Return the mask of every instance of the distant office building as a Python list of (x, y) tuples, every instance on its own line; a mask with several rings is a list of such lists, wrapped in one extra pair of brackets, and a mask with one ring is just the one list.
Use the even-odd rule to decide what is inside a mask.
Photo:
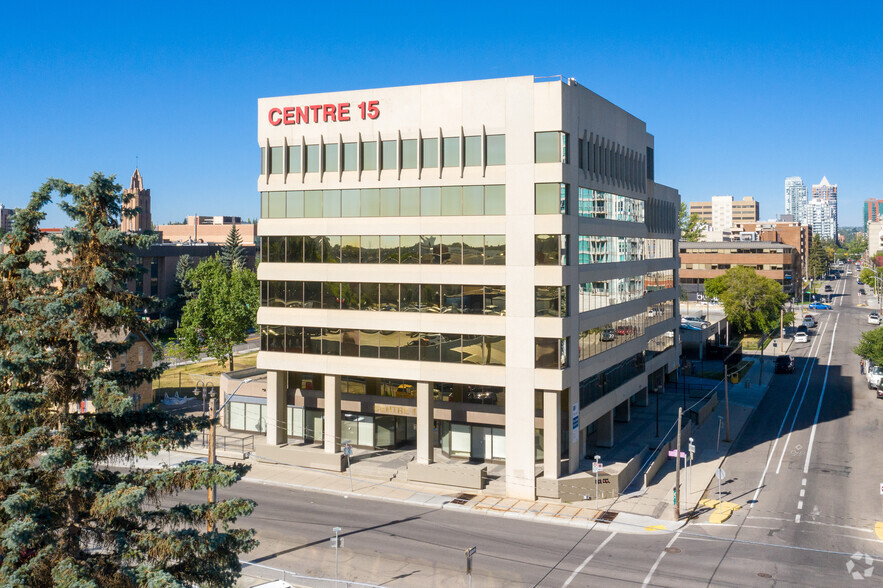
[(241, 217), (233, 216), (192, 216), (187, 216), (184, 224), (157, 225), (157, 231), (161, 233), (163, 242), (174, 243), (186, 242), (224, 244), (233, 226), (236, 226), (237, 230), (244, 245), (254, 245), (256, 241), (256, 225), (252, 223), (242, 223)]
[(787, 177), (785, 180), (785, 205), (786, 215), (792, 215), (794, 220), (806, 224), (807, 222), (806, 210), (807, 206), (807, 188), (801, 177)]
[(869, 231), (868, 226), (870, 222), (876, 222), (881, 220), (880, 211), (881, 204), (883, 204), (883, 200), (877, 199), (869, 199), (864, 202), (863, 209), (863, 214), (864, 230), (866, 234)]
[(800, 289), (800, 258), (797, 249), (789, 245), (762, 241), (706, 242), (683, 242), (679, 243), (680, 259), (679, 281), (683, 294), (690, 300), (697, 300), (697, 294), (704, 294), (704, 285), (706, 280), (721, 276), (731, 267), (744, 266), (754, 268), (758, 275), (770, 278), (781, 284), (784, 292), (793, 295)]
[(879, 220), (875, 221), (868, 221), (867, 226), (868, 247), (867, 251), (868, 257), (875, 257), (878, 252), (883, 252), (883, 220)]
[(808, 202), (807, 211), (807, 223), (812, 226), (813, 233), (817, 234), (826, 239), (837, 240), (838, 234), (837, 189), (837, 185), (829, 183), (825, 176), (819, 184), (813, 185), (813, 198)]
[(0, 232), (7, 232), (11, 230), (12, 226), (12, 221), (15, 213), (14, 209), (7, 208), (0, 204)]
[(812, 239), (812, 227), (797, 222), (779, 221), (770, 220), (756, 223), (746, 223), (743, 229), (755, 233), (757, 241), (775, 242), (790, 245), (797, 250), (800, 262), (795, 271), (794, 282), (797, 284), (801, 283), (803, 276), (808, 276), (808, 260), (809, 250)]
[(123, 205), (125, 209), (140, 209), (134, 216), (124, 216), (121, 220), (121, 230), (125, 232), (139, 232), (143, 233), (152, 230), (150, 190), (143, 187), (143, 180), (139, 170), (136, 168), (131, 179), (130, 187), (123, 192), (131, 197), (129, 201)]
[(732, 196), (713, 196), (711, 201), (689, 203), (689, 214), (697, 214), (708, 227), (710, 231), (727, 231), (746, 222), (757, 222), (759, 215), (759, 203), (752, 197), (745, 197), (740, 201), (735, 201)]

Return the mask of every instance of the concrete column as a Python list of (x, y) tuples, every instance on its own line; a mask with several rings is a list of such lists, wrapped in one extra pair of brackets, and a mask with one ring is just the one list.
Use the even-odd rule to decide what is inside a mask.
[(636, 406), (640, 406), (645, 407), (649, 405), (649, 389), (645, 386), (642, 390), (637, 393), (635, 402)]
[(543, 437), (544, 453), (543, 457), (545, 478), (555, 479), (559, 478), (561, 457), (561, 425), (559, 392), (552, 390), (543, 390), (543, 420), (544, 424)]
[(286, 371), (269, 370), (267, 374), (267, 444), (279, 446), (287, 443), (287, 430)]
[(614, 420), (617, 422), (621, 422), (628, 423), (630, 420), (630, 404), (629, 399), (627, 399), (615, 407), (614, 414)]
[(431, 391), (429, 382), (417, 381), (417, 455), (416, 459), (418, 464), (429, 464), (433, 462), (434, 400)]
[(614, 443), (614, 411), (611, 411), (601, 416), (597, 421), (596, 445), (600, 447), (612, 447)]
[(336, 375), (324, 375), (324, 447), (326, 453), (340, 453), (341, 429), (341, 397), (340, 376)]

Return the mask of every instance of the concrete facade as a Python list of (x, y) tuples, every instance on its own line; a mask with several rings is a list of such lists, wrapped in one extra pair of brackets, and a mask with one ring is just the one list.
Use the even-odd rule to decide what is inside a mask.
[(747, 222), (756, 222), (759, 217), (759, 204), (753, 197), (747, 196), (740, 201), (736, 201), (733, 197), (729, 196), (715, 196), (709, 201), (689, 203), (689, 213), (698, 215), (709, 227), (711, 231), (728, 231)]
[(808, 276), (808, 263), (809, 251), (812, 240), (812, 227), (796, 222), (774, 221), (766, 221), (755, 223), (746, 223), (743, 227), (744, 231), (755, 233), (757, 241), (775, 242), (790, 245), (796, 249), (800, 258), (800, 262), (793, 278), (795, 284), (802, 284), (803, 277)]
[(233, 226), (235, 226), (240, 235), (243, 245), (254, 245), (256, 241), (256, 225), (252, 223), (242, 223), (241, 217), (217, 216), (187, 216), (184, 224), (157, 225), (157, 231), (161, 233), (163, 242), (169, 242), (173, 243), (184, 242), (216, 244), (224, 244)]
[(454, 457), (505, 462), (507, 495), (533, 499), (539, 474), (552, 479), (577, 471), (588, 450), (613, 444), (614, 409), (646, 394), (649, 379), (674, 371), (678, 364), (677, 217), (679, 193), (654, 182), (653, 139), (643, 122), (571, 80), (537, 81), (532, 77), (513, 78), (259, 99), (257, 123), (263, 170), (257, 181), (263, 204), (258, 230), (263, 254), (258, 273), (263, 295), (258, 317), (263, 336), (257, 365), (286, 383), (286, 393), (276, 392), (266, 414), (286, 414), (287, 439), (311, 439), (336, 453), (345, 439), (376, 448), (415, 443), (419, 464), (432, 466), (433, 446)]
[(130, 199), (123, 205), (124, 209), (139, 209), (133, 216), (123, 216), (120, 223), (122, 232), (147, 232), (152, 230), (152, 224), (150, 190), (144, 188), (143, 181), (140, 171), (136, 168), (131, 179), (129, 188), (123, 191)]
[(796, 248), (786, 244), (758, 241), (712, 242), (680, 242), (680, 285), (689, 300), (697, 300), (696, 294), (703, 294), (705, 280), (721, 276), (731, 267), (744, 266), (755, 268), (757, 274), (775, 280), (781, 284), (785, 292), (794, 295), (799, 294), (801, 286), (800, 277), (800, 257)]

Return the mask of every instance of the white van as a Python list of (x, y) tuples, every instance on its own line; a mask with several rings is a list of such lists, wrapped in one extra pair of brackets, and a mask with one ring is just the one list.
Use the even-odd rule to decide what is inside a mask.
[(883, 380), (883, 367), (873, 364), (870, 360), (866, 360), (867, 365), (866, 374), (869, 389), (873, 389), (878, 388)]

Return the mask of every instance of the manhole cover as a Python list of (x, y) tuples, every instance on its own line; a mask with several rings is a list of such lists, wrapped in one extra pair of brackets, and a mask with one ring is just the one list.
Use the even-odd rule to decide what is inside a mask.
[(455, 498), (451, 501), (453, 504), (464, 505), (468, 503), (468, 502), (476, 497), (476, 494), (461, 493)]
[(667, 553), (676, 554), (681, 552), (682, 551), (678, 548), (674, 547), (668, 547), (663, 550)]
[(597, 522), (607, 524), (611, 522), (615, 519), (619, 512), (612, 511), (608, 511), (603, 513), (597, 518)]
[(761, 573), (757, 573), (757, 575), (758, 577), (767, 579), (772, 578), (771, 574), (763, 572), (759, 572)]

